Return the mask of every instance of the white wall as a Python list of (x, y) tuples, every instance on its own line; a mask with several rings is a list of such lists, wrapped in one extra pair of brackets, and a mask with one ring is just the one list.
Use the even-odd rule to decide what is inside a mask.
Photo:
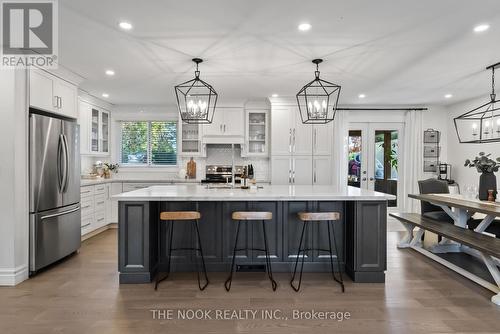
[(27, 94), (26, 72), (21, 70), (2, 70), (0, 74), (0, 143), (0, 155), (2, 159), (0, 166), (0, 183), (2, 187), (0, 194), (0, 285), (14, 285), (28, 278), (28, 161), (28, 131)]
[(463, 190), (465, 185), (478, 185), (479, 181), (479, 174), (475, 168), (464, 167), (464, 160), (476, 157), (480, 151), (493, 154), (491, 155), (495, 158), (500, 156), (500, 143), (466, 144), (459, 143), (454, 124), (453, 119), (458, 116), (489, 101), (489, 96), (482, 97), (451, 105), (447, 107), (448, 145), (449, 164), (452, 164), (452, 176)]

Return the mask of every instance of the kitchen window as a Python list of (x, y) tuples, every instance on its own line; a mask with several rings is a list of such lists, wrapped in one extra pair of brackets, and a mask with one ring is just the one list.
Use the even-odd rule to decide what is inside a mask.
[(125, 166), (175, 166), (177, 163), (177, 122), (173, 121), (125, 121), (121, 122), (120, 163)]

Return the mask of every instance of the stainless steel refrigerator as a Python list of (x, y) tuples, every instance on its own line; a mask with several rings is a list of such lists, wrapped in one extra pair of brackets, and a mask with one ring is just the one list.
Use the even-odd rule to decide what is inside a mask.
[(30, 236), (30, 270), (32, 274), (42, 268), (78, 250), (81, 244), (80, 180), (79, 127), (75, 121), (61, 118), (30, 109), (29, 124), (29, 155), (30, 173), (29, 177), (30, 209), (30, 224), (29, 228)]

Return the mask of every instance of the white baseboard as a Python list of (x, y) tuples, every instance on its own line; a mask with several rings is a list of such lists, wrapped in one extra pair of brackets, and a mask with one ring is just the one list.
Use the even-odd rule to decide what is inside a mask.
[(28, 265), (24, 265), (16, 268), (0, 268), (0, 286), (15, 286), (23, 281), (28, 279), (29, 273), (28, 269)]

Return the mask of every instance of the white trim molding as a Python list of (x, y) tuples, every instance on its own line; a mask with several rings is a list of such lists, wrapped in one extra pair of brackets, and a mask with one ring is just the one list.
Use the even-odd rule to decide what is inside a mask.
[(29, 275), (28, 267), (27, 265), (23, 265), (15, 268), (0, 268), (0, 286), (14, 286), (28, 279)]

